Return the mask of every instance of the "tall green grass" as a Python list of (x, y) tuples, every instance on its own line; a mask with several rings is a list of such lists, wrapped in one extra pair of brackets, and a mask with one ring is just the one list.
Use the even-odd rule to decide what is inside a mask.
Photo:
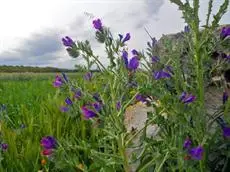
[[(40, 141), (43, 136), (52, 135), (61, 141), (71, 137), (75, 139), (78, 128), (70, 116), (60, 111), (60, 105), (63, 104), (64, 97), (60, 95), (58, 91), (52, 86), (52, 82), (56, 74), (14, 74), (16, 75), (9, 74), (9, 75), (0, 75), (0, 103), (6, 105), (6, 110), (1, 113), (1, 119), (0, 123), (1, 127), (1, 140), (9, 145), (8, 151), (1, 153), (1, 161), (0, 171), (37, 171), (42, 168), (40, 163), (41, 159), (40, 153), (41, 151)], [(73, 78), (77, 76), (76, 74), (71, 76)], [(25, 128), (20, 127), (23, 124)]]

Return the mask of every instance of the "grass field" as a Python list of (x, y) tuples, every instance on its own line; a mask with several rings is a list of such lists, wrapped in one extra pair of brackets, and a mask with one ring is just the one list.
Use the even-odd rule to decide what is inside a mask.
[[(8, 144), (7, 150), (0, 151), (0, 171), (13, 171), (28, 172), (41, 170), (46, 171), (96, 171), (102, 168), (97, 168), (104, 165), (98, 163), (104, 163), (112, 149), (119, 154), (115, 145), (112, 148), (108, 147), (110, 138), (105, 138), (103, 133), (97, 126), (97, 121), (91, 120), (83, 120), (81, 108), (86, 102), (93, 101), (92, 95), (100, 91), (100, 94), (106, 102), (111, 95), (107, 93), (105, 85), (108, 81), (107, 78), (98, 77), (90, 82), (83, 79), (83, 75), (79, 73), (75, 74), (73, 73), (67, 74), (72, 86), (65, 86), (60, 89), (53, 86), (56, 74), (52, 73), (42, 74), (24, 73), (5, 74), (0, 74), (0, 102), (1, 108), (0, 115), (0, 132), (1, 130), (0, 140), (1, 144)], [(52, 136), (58, 141), (58, 149), (53, 150), (52, 156), (46, 156), (40, 144), (41, 139), (46, 136)], [(79, 101), (73, 98), (74, 92), (70, 88), (73, 86), (84, 91), (84, 97)], [(66, 97), (70, 97), (75, 105), (71, 106), (68, 112), (63, 112), (59, 109), (62, 105), (66, 105), (65, 101)], [(109, 114), (116, 112), (115, 105), (112, 104), (104, 109)], [(106, 157), (100, 157), (101, 149), (105, 153)], [(92, 159), (98, 159), (98, 162), (93, 162)], [(105, 169), (108, 167), (102, 167), (107, 171), (112, 169)], [(122, 168), (119, 164), (117, 168)], [(114, 168), (112, 171), (116, 169), (114, 164)], [(104, 151), (105, 148), (109, 150)]]
[[(69, 132), (72, 130), (76, 130), (77, 128), (67, 115), (62, 113), (60, 110), (60, 105), (63, 104), (64, 99), (62, 95), (53, 87), (52, 83), (55, 77), (55, 73), (45, 74), (34, 74), (28, 73), (26, 74), (0, 74), (0, 105), (5, 105), (5, 109), (2, 108), (1, 115), (1, 141), (8, 144), (8, 148), (7, 152), (2, 152), (0, 156), (2, 161), (0, 171), (38, 171), (41, 167), (41, 156), (40, 154), (41, 150), (40, 141), (43, 136), (48, 135), (54, 135), (59, 141), (70, 135), (76, 133), (75, 131)], [(70, 74), (73, 79), (77, 74)]]

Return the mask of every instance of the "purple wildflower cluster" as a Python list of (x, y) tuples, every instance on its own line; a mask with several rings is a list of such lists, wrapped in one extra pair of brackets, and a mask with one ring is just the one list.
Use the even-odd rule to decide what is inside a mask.
[(62, 42), (65, 47), (67, 47), (66, 49), (68, 53), (70, 56), (75, 58), (79, 56), (79, 54), (78, 49), (76, 44), (70, 37), (66, 36), (67, 37), (62, 38)]
[[(73, 93), (74, 91), (73, 99), (72, 99), (69, 97), (68, 96), (65, 100), (65, 105), (61, 106), (60, 109), (61, 112), (65, 112), (69, 111), (69, 106), (73, 105), (73, 100), (75, 99), (79, 100), (81, 98), (82, 94), (81, 90), (80, 89), (74, 90), (76, 89), (72, 89)], [(59, 88), (64, 84), (66, 83), (64, 82), (68, 82), (68, 78), (67, 77), (64, 73), (62, 74), (64, 79), (58, 75), (57, 74), (54, 83), (53, 81), (53, 86), (57, 88)]]
[(136, 71), (139, 65), (139, 60), (138, 56), (135, 55), (137, 54), (136, 50), (132, 52), (134, 53), (132, 54), (136, 54), (129, 60), (128, 59), (128, 52), (124, 50), (122, 52), (123, 63), (124, 62), (126, 69), (127, 69), (132, 72), (132, 71)]
[(68, 97), (65, 99), (65, 103), (68, 105), (72, 105), (73, 104), (72, 100)]
[(103, 29), (102, 23), (100, 19), (96, 19), (94, 20), (93, 21), (93, 25), (96, 30), (100, 31), (104, 30)]
[[(155, 71), (153, 71), (153, 76), (155, 79), (156, 80), (171, 78), (173, 73), (172, 68), (171, 66), (165, 66), (163, 69)], [(156, 56), (152, 56), (151, 59), (151, 63), (154, 64), (160, 62), (160, 58)]]
[(199, 146), (191, 148), (192, 144), (192, 142), (190, 138), (188, 136), (184, 142), (183, 147), (187, 152), (187, 156), (186, 154), (185, 159), (187, 160), (191, 158), (195, 160), (201, 160), (203, 156), (204, 148), (201, 146)]
[(118, 35), (121, 43), (123, 44), (128, 41), (129, 41), (131, 37), (130, 33), (126, 33), (125, 37), (124, 38), (123, 40), (123, 35), (121, 34)]
[(2, 151), (7, 151), (8, 147), (8, 144), (4, 143), (1, 143), (1, 147)]
[(170, 73), (166, 71), (162, 70), (158, 70), (160, 71), (155, 71), (153, 74), (155, 79), (158, 80), (162, 79), (171, 78), (172, 77)]
[(42, 149), (41, 155), (46, 156), (51, 156), (54, 151), (55, 148), (56, 150), (57, 146), (57, 142), (55, 138), (51, 136), (45, 136), (47, 137), (43, 137), (40, 142), (41, 147), (42, 145), (43, 151)]
[(97, 113), (89, 108), (88, 106), (82, 106), (81, 109), (83, 114), (86, 120), (87, 119), (93, 118), (97, 116)]
[(185, 104), (188, 104), (194, 102), (196, 98), (197, 97), (191, 94), (189, 94), (185, 92), (183, 92), (180, 97), (180, 101)]
[(88, 103), (82, 106), (81, 109), (82, 112), (86, 120), (87, 119), (93, 118), (97, 116), (98, 116), (98, 114), (101, 110), (103, 106), (103, 103), (101, 99), (99, 94), (98, 93), (94, 93), (96, 94), (92, 94), (94, 95), (92, 96), (95, 101), (96, 102), (90, 103)]
[(60, 109), (62, 112), (67, 112), (69, 109), (69, 105), (70, 107), (73, 103), (73, 102), (68, 96), (65, 100), (65, 103), (66, 105), (61, 106)]
[(160, 61), (159, 57), (155, 56), (152, 56), (151, 58), (151, 62), (154, 63), (156, 63)]
[(143, 103), (147, 102), (147, 97), (141, 94), (137, 94), (135, 98), (137, 102), (143, 102)]
[(59, 75), (56, 75), (55, 81), (53, 82), (53, 86), (57, 88), (61, 87), (63, 84), (64, 83), (62, 79)]
[(100, 112), (102, 108), (102, 104), (98, 102), (96, 102), (94, 103), (85, 105), (81, 107), (82, 112), (86, 120), (87, 119), (88, 119), (96, 117), (98, 114), (98, 112)]
[(67, 35), (64, 39), (63, 37), (62, 40), (64, 46), (73, 48), (74, 44), (75, 45), (74, 41), (69, 37)]

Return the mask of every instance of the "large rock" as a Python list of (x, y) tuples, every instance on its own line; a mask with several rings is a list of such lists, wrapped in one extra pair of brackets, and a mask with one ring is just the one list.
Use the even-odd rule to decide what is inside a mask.
[[(124, 123), (128, 133), (130, 133), (131, 136), (140, 131), (145, 127), (147, 119), (148, 119), (147, 114), (149, 112), (154, 112), (154, 108), (152, 107), (147, 107), (144, 103), (140, 102), (139, 102), (134, 105), (130, 106), (126, 109), (124, 121)], [(132, 160), (132, 157), (134, 154), (138, 156), (142, 150), (143, 148), (143, 146), (140, 138), (143, 133), (144, 132), (140, 132), (139, 134), (135, 136), (128, 148), (126, 150), (126, 155), (129, 159), (130, 163)], [(158, 130), (158, 129), (157, 125), (148, 125), (146, 129), (146, 136), (148, 137), (152, 137), (156, 135)], [(139, 161), (137, 161), (135, 162), (130, 164), (130, 172), (135, 172), (137, 168), (139, 165)]]

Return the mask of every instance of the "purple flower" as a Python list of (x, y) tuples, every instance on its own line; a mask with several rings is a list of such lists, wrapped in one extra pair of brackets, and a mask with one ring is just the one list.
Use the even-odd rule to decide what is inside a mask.
[(61, 112), (66, 112), (70, 109), (69, 108), (65, 106), (61, 106), (60, 108)]
[(2, 150), (5, 151), (8, 149), (8, 144), (4, 143), (2, 143), (1, 146)]
[(121, 102), (119, 100), (116, 104), (116, 109), (119, 111), (121, 107)]
[(52, 149), (56, 148), (57, 144), (57, 142), (55, 138), (51, 136), (45, 136), (47, 137), (43, 137), (40, 142), (41, 146), (43, 146), (44, 149)]
[(72, 105), (73, 104), (72, 100), (68, 97), (65, 99), (65, 103), (68, 105)]
[(223, 27), (221, 31), (220, 36), (223, 40), (224, 39), (229, 36), (230, 36), (230, 27)]
[(226, 103), (228, 99), (228, 95), (227, 92), (224, 92), (223, 95), (223, 104), (225, 104)]
[(122, 56), (123, 60), (125, 64), (125, 66), (127, 69), (132, 71), (133, 69), (134, 71), (138, 68), (139, 64), (139, 60), (137, 56), (134, 56), (134, 57), (130, 59), (130, 62), (128, 59), (128, 52), (124, 50), (123, 49)]
[(181, 101), (186, 104), (187, 104), (192, 102), (197, 98), (193, 95), (190, 95), (183, 100)]
[(189, 149), (191, 147), (192, 141), (191, 142), (190, 138), (186, 138), (185, 142), (184, 140), (183, 148), (185, 149)]
[(182, 101), (186, 96), (186, 92), (182, 92), (181, 96), (180, 97), (180, 101)]
[(184, 32), (187, 33), (191, 32), (190, 31), (190, 28), (187, 24), (184, 28)]
[(84, 79), (88, 81), (91, 81), (92, 77), (92, 72), (88, 72), (84, 75)]
[(185, 104), (192, 103), (194, 100), (195, 102), (196, 97), (194, 95), (186, 93), (187, 92), (183, 92), (180, 97), (180, 101)]
[(171, 78), (171, 75), (169, 73), (162, 70), (158, 71), (157, 70), (154, 74), (154, 78), (157, 80), (167, 78)]
[(95, 19), (97, 20), (93, 20), (93, 24), (95, 29), (102, 31), (103, 27), (102, 28), (102, 23), (100, 19)]
[(53, 81), (53, 86), (57, 88), (62, 86), (63, 84), (62, 78), (58, 75), (57, 74), (54, 82)]
[(229, 138), (230, 136), (230, 127), (223, 127), (223, 136), (227, 138)]
[(86, 119), (89, 119), (94, 117), (98, 115), (93, 111), (89, 109), (85, 106), (84, 105), (81, 109), (83, 114)]
[(95, 110), (98, 112), (102, 109), (102, 104), (98, 102), (96, 102), (92, 104)]
[(151, 59), (152, 63), (156, 63), (157, 62), (161, 60), (156, 56), (152, 56)]
[(74, 98), (79, 99), (81, 98), (82, 94), (81, 90), (79, 88), (75, 93)]
[(146, 101), (146, 97), (140, 94), (137, 94), (135, 98), (136, 98), (136, 102), (137, 101), (145, 102)]
[(62, 38), (63, 45), (67, 47), (72, 47), (76, 44), (74, 42), (70, 37), (66, 36), (65, 38)]
[(131, 51), (133, 55), (138, 55), (138, 51), (134, 49)]
[(122, 57), (125, 64), (126, 68), (128, 68), (128, 52), (124, 50), (122, 52)]
[[(127, 33), (124, 39), (123, 39), (123, 35), (119, 34), (120, 41), (124, 44), (127, 41), (130, 40), (131, 36), (130, 36), (130, 33)], [(122, 39), (123, 39), (123, 40)]]
[(124, 35), (119, 34), (118, 34), (120, 42), (121, 40), (122, 42), (123, 36)]
[(189, 153), (193, 159), (197, 160), (201, 160), (203, 155), (204, 150), (202, 146), (197, 146), (199, 147), (192, 148), (189, 152)]
[(130, 40), (131, 36), (130, 37), (130, 33), (127, 33), (123, 41), (121, 42), (124, 43), (129, 40)]
[(132, 71), (133, 69), (134, 71), (138, 68), (139, 64), (139, 60), (137, 56), (136, 56), (132, 58), (131, 58), (128, 65), (128, 69)]

